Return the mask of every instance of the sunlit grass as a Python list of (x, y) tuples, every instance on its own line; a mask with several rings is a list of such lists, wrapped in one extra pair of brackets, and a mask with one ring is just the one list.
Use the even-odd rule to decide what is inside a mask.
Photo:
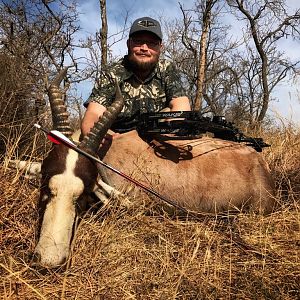
[[(300, 146), (299, 131), (290, 127), (262, 134), (264, 139), (273, 146), (264, 150), (263, 154), (268, 162), (276, 181), (277, 191), (277, 200), (280, 204), (279, 210), (268, 216), (249, 214), (241, 214), (232, 218), (211, 218), (204, 222), (171, 218), (158, 212), (147, 195), (132, 200), (133, 206), (119, 206), (121, 200), (113, 202), (107, 207), (96, 212), (89, 212), (80, 223), (72, 246), (72, 253), (65, 270), (51, 270), (47, 273), (37, 271), (30, 265), (30, 256), (36, 243), (37, 213), (36, 207), (39, 191), (39, 182), (23, 178), (20, 171), (8, 168), (7, 160), (15, 157), (13, 149), (8, 149), (9, 156), (5, 157), (1, 164), (0, 173), (0, 291), (1, 299), (299, 299), (300, 281), (300, 215), (299, 211), (300, 175)], [(237, 236), (242, 238), (248, 245), (256, 249), (261, 255), (241, 248), (235, 242)], [(31, 148), (27, 157), (35, 158), (35, 150)]]

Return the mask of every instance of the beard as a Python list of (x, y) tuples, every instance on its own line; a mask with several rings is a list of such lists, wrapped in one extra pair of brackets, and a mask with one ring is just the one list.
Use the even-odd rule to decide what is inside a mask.
[(132, 53), (128, 53), (127, 62), (132, 71), (138, 73), (149, 73), (155, 68), (157, 64), (159, 59), (159, 55), (158, 54), (154, 54), (152, 58), (148, 61), (146, 62), (138, 60), (138, 58), (134, 56), (135, 55), (131, 52)]

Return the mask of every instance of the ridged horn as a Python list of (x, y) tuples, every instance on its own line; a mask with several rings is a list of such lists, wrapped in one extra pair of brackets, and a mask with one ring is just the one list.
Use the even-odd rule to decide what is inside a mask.
[(53, 128), (54, 129), (59, 131), (66, 135), (67, 137), (71, 136), (73, 132), (70, 125), (69, 119), (69, 115), (66, 108), (65, 104), (63, 100), (63, 94), (60, 88), (60, 83), (65, 77), (67, 73), (68, 68), (65, 68), (60, 71), (52, 81), (50, 85), (47, 90), (51, 109), (52, 114)]
[(115, 99), (111, 106), (107, 108), (103, 115), (99, 119), (94, 125), (90, 131), (83, 139), (78, 147), (88, 149), (95, 153), (96, 153), (99, 147), (102, 140), (120, 112), (121, 112), (124, 105), (124, 102), (118, 82), (116, 82), (116, 94)]

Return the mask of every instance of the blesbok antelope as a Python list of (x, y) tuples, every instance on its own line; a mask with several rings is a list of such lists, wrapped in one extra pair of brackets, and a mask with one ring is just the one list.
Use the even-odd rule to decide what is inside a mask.
[[(183, 207), (194, 211), (216, 213), (234, 209), (240, 210), (244, 209), (267, 213), (271, 212), (274, 204), (273, 193), (273, 182), (267, 166), (261, 155), (252, 148), (238, 143), (207, 137), (191, 139), (179, 140), (166, 136), (141, 137), (137, 131), (130, 131), (113, 140), (111, 145), (102, 148), (98, 151), (100, 143), (118, 114), (122, 110), (123, 102), (119, 87), (117, 85), (115, 101), (78, 145), (82, 149), (99, 156), (105, 162), (127, 174), (148, 183), (154, 180), (157, 191), (167, 196)], [(96, 165), (86, 158), (62, 145), (54, 145), (51, 151), (42, 164), (42, 185), (39, 204), (41, 216), (41, 227), (38, 243), (35, 249), (35, 253), (39, 263), (44, 266), (55, 267), (63, 264), (68, 256), (77, 207), (82, 208), (85, 202), (85, 196), (93, 190), (97, 179), (98, 171)], [(61, 72), (51, 84), (48, 91), (52, 112), (54, 130), (58, 130), (70, 137), (72, 133), (59, 86), (65, 73)], [(118, 189), (123, 185), (124, 181), (121, 177), (100, 167), (100, 173), (108, 184)]]

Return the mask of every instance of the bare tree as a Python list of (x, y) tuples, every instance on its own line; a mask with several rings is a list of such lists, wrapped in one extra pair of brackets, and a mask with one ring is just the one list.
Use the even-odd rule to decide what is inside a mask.
[[(174, 29), (169, 33), (168, 52), (176, 62), (185, 75), (190, 96), (194, 101), (194, 109), (199, 110), (203, 113), (211, 112), (214, 114), (223, 114), (228, 102), (230, 91), (233, 88), (232, 84), (236, 82), (237, 75), (234, 68), (230, 65), (232, 52), (237, 47), (237, 43), (231, 41), (227, 38), (229, 26), (223, 24), (219, 21), (223, 8), (223, 4), (218, 1), (208, 1), (200, 0), (196, 1), (193, 9), (185, 9), (180, 5), (183, 16), (183, 26), (178, 21), (173, 27)], [(178, 37), (176, 37), (176, 31), (182, 32), (182, 42), (184, 49), (178, 43)]]
[(163, 49), (162, 54), (165, 58), (171, 60), (177, 67), (181, 71), (183, 84), (187, 95), (194, 103), (195, 93), (195, 85), (197, 73), (197, 69), (195, 63), (197, 57), (195, 52), (190, 51), (185, 48), (181, 41), (183, 29), (183, 26), (181, 20), (168, 20), (163, 23), (165, 35), (164, 40), (164, 45)]
[(108, 31), (107, 17), (106, 10), (106, 0), (99, 0), (100, 5), (101, 23), (102, 25), (100, 30), (100, 34), (101, 54), (101, 67), (106, 66), (107, 64), (107, 56), (108, 51), (107, 47)]
[[(258, 105), (256, 105), (256, 114), (255, 119), (258, 123), (262, 122), (266, 115), (269, 104), (272, 91), (277, 84), (285, 78), (290, 71), (295, 72), (299, 62), (291, 62), (283, 58), (283, 54), (278, 51), (277, 43), (279, 39), (292, 37), (299, 38), (300, 10), (296, 10), (293, 14), (289, 15), (286, 10), (285, 1), (281, 0), (275, 1), (257, 0), (249, 2), (242, 0), (226, 0), (229, 5), (238, 16), (240, 21), (247, 20), (248, 33), (254, 43), (255, 49), (258, 55), (256, 59), (253, 55), (253, 50), (250, 50), (251, 54), (249, 58), (254, 61), (254, 65), (249, 61), (248, 68), (248, 72), (253, 72), (251, 78), (248, 75), (250, 97), (260, 97)], [(261, 90), (261, 96), (257, 92), (259, 87)], [(254, 110), (254, 105), (250, 109)], [(251, 115), (255, 112), (250, 111)], [(256, 102), (252, 101), (252, 105)]]
[[(41, 104), (47, 99), (45, 91), (48, 89), (48, 77), (52, 76), (66, 65), (72, 65), (76, 68), (76, 60), (73, 54), (74, 43), (73, 42), (74, 35), (78, 30), (76, 5), (70, 1), (48, 1), (30, 0), (26, 1), (17, 0), (13, 1), (0, 1), (0, 63), (6, 71), (6, 76), (0, 84), (0, 105), (1, 125), (10, 124), (11, 120), (14, 120), (16, 124), (24, 126), (33, 122), (39, 117)], [(2, 137), (6, 135), (2, 130)], [(6, 125), (1, 128), (7, 128)]]
[(36, 73), (38, 78), (44, 78), (46, 74), (59, 71), (65, 64), (77, 66), (73, 54), (73, 39), (75, 34), (79, 29), (77, 22), (78, 15), (76, 9), (76, 5), (69, 1), (52, 1), (40, 0), (20, 1), (17, 0), (10, 2), (3, 1), (1, 7), (2, 22), (0, 23), (1, 31), (1, 37), (2, 51), (12, 56), (23, 60), (25, 65), (23, 71)]
[[(190, 23), (190, 21), (183, 8), (180, 3), (180, 8), (182, 12), (184, 21), (184, 29), (185, 27), (184, 33), (182, 37), (182, 40), (186, 48), (191, 50), (195, 56), (199, 56), (198, 59), (197, 77), (196, 90), (196, 94), (194, 106), (194, 110), (201, 110), (202, 106), (203, 91), (204, 87), (205, 79), (205, 74), (207, 66), (207, 53), (208, 37), (210, 29), (212, 16), (212, 9), (218, 0), (207, 0), (203, 1), (199, 1), (198, 5), (197, 5), (202, 13), (202, 31), (200, 36), (199, 49), (200, 50), (195, 49), (190, 42), (188, 36), (188, 30)], [(199, 51), (199, 55), (197, 52)]]
[(123, 16), (124, 20), (122, 27), (116, 32), (110, 34), (108, 28), (108, 24), (106, 8), (106, 0), (99, 0), (100, 13), (101, 23), (101, 28), (93, 34), (87, 37), (85, 41), (83, 41), (81, 47), (88, 50), (87, 62), (87, 66), (85, 72), (85, 77), (93, 80), (94, 82), (99, 77), (99, 73), (103, 67), (113, 61), (117, 58), (114, 54), (112, 50), (113, 46), (123, 40), (124, 40), (127, 28), (128, 18), (128, 14), (129, 12), (125, 9), (123, 10), (124, 14)]

